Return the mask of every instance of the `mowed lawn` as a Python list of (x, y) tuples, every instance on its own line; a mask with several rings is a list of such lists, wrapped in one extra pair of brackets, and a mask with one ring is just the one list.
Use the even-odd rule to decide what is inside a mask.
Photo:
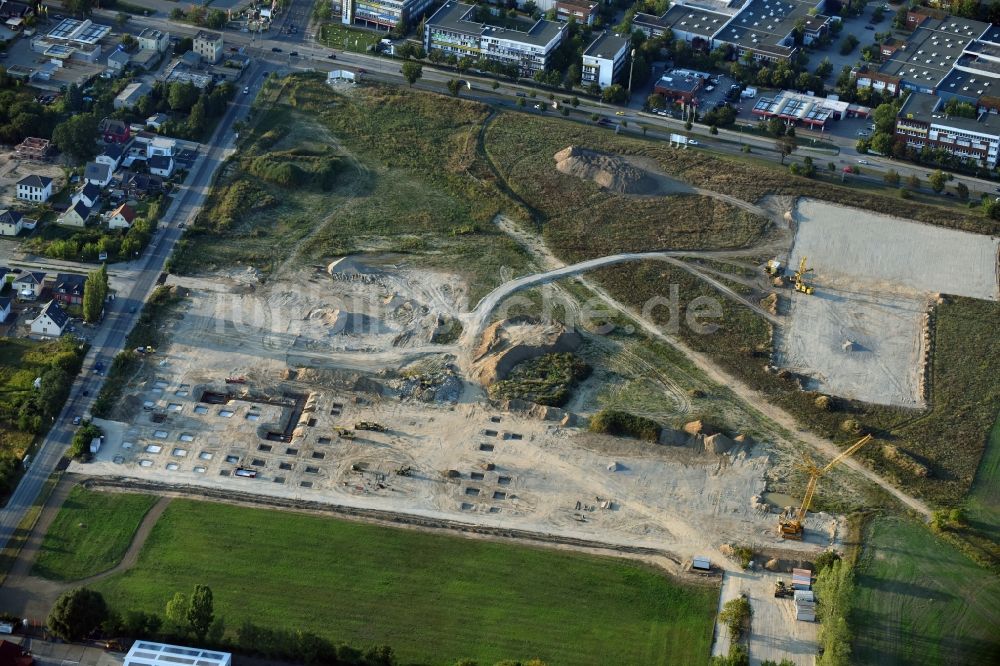
[(898, 519), (878, 519), (870, 529), (857, 579), (857, 594), (852, 622), (855, 632), (853, 664), (918, 665), (1000, 664), (1000, 579), (936, 537), (925, 526)]
[(55, 580), (70, 581), (82, 579), (109, 570), (118, 564), (131, 542), (134, 534), (143, 518), (156, 501), (156, 497), (138, 494), (93, 492), (78, 486), (73, 488), (45, 536), (31, 574)]
[(246, 620), (261, 626), (314, 632), (331, 640), (361, 647), (389, 643), (403, 663), (449, 664), (464, 656), (489, 664), (501, 659), (541, 658), (550, 664), (707, 664), (719, 591), (716, 587), (680, 585), (657, 571), (627, 561), (416, 532), (288, 513), (174, 499), (151, 534), (135, 568), (95, 585), (118, 611), (138, 609), (160, 613), (176, 590), (187, 592), (198, 582), (212, 587), (216, 611), (231, 632)]

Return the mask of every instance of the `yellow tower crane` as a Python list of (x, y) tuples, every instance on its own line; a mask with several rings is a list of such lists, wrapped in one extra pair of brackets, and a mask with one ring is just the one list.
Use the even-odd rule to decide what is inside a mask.
[(808, 295), (813, 294), (814, 288), (804, 282), (806, 274), (812, 272), (813, 268), (806, 268), (807, 259), (804, 255), (800, 261), (798, 269), (794, 275), (794, 286), (795, 290)]
[(841, 462), (852, 455), (858, 450), (873, 439), (872, 435), (867, 435), (834, 458), (824, 467), (820, 468), (810, 459), (806, 459), (804, 467), (810, 476), (801, 506), (789, 515), (783, 514), (779, 517), (778, 530), (780, 537), (787, 539), (802, 540), (804, 532), (804, 521), (814, 495), (819, 478)]

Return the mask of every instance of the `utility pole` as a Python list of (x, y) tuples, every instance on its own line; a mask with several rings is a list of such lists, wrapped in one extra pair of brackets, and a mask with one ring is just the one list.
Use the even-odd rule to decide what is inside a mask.
[(629, 76), (627, 96), (627, 102), (631, 102), (631, 89), (633, 76), (634, 66), (634, 61), (636, 54), (636, 49), (633, 48), (631, 51), (630, 72)]

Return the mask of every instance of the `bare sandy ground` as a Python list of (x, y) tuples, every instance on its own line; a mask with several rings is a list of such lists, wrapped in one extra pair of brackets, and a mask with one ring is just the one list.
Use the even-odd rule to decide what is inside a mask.
[(941, 228), (804, 198), (798, 202), (794, 217), (797, 228), (788, 266), (796, 267), (804, 255), (813, 271), (807, 279), (816, 287), (812, 297), (788, 290), (788, 325), (775, 330), (774, 364), (805, 376), (808, 389), (872, 403), (921, 408), (925, 402), (922, 389), (924, 315), (930, 308), (934, 294), (952, 294), (997, 301), (998, 297), (998, 238)]
[(998, 300), (998, 253), (1000, 238), (942, 228), (809, 199), (799, 200), (796, 212), (797, 228), (790, 264), (795, 267), (802, 256), (808, 256), (809, 266), (815, 268), (816, 279), (823, 285), (845, 284), (849, 287), (876, 293), (882, 288), (893, 290), (907, 289), (922, 293), (943, 293), (989, 300)]

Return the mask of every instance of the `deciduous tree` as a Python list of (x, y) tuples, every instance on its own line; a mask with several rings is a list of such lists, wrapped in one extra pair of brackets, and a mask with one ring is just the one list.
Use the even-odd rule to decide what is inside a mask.
[(78, 641), (87, 636), (105, 620), (108, 614), (108, 610), (105, 601), (100, 593), (83, 587), (67, 591), (57, 599), (47, 619), (48, 629), (61, 638), (68, 641)]

